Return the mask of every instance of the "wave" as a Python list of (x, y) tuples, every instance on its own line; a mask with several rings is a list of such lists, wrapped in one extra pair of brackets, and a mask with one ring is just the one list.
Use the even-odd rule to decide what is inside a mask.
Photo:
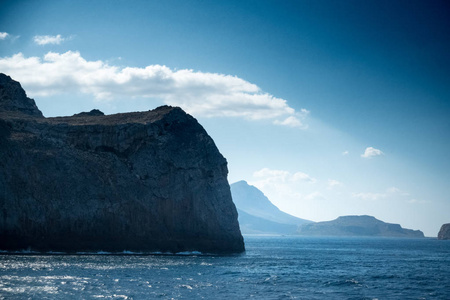
[(16, 250), (12, 251), (8, 250), (0, 250), (0, 254), (11, 255), (154, 255), (177, 256), (200, 256), (198, 255), (205, 256), (209, 256), (214, 255), (209, 253), (204, 253), (197, 251), (183, 251), (174, 253), (170, 252), (164, 252), (156, 251), (148, 252), (132, 251), (126, 250), (118, 252), (102, 251), (103, 250), (97, 251), (86, 251), (74, 252), (52, 251), (39, 251), (28, 249), (21, 250)]

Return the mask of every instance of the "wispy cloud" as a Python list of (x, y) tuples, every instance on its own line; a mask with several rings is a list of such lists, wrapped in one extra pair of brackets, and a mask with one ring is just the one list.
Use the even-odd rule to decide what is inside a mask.
[(323, 194), (317, 191), (310, 193), (304, 196), (303, 199), (309, 201), (315, 201), (322, 200), (326, 200), (326, 199)]
[(411, 195), (409, 193), (402, 190), (396, 187), (391, 187), (387, 189), (386, 192), (392, 195), (407, 196)]
[(41, 45), (55, 44), (58, 45), (62, 43), (64, 41), (69, 39), (71, 38), (64, 38), (59, 34), (55, 36), (45, 35), (35, 35), (33, 39), (36, 44)]
[(317, 180), (306, 173), (300, 172), (291, 173), (291, 172), (284, 170), (277, 170), (266, 168), (260, 170), (253, 173), (253, 178), (254, 176), (259, 182), (258, 186), (263, 186), (268, 184), (279, 183), (305, 182), (308, 183), (315, 183)]
[(327, 189), (333, 189), (335, 187), (340, 186), (343, 184), (339, 181), (334, 179), (329, 179), (327, 185)]
[(303, 121), (310, 113), (311, 112), (305, 109), (301, 109), (299, 113), (298, 111), (295, 115), (289, 116), (285, 119), (281, 121), (279, 120), (275, 120), (273, 124), (286, 126), (299, 128), (306, 129), (308, 128), (308, 125), (303, 123)]
[(383, 155), (384, 154), (381, 150), (373, 148), (374, 147), (368, 147), (364, 150), (366, 151), (361, 155), (361, 157), (366, 158), (371, 158), (377, 156)]
[(411, 199), (407, 201), (407, 203), (414, 204), (427, 204), (432, 202), (428, 200), (426, 200)]
[(381, 199), (386, 198), (387, 195), (384, 193), (353, 193), (352, 195), (353, 197), (358, 198), (362, 200), (368, 200), (373, 201)]
[(10, 35), (6, 32), (0, 32), (0, 40), (3, 40), (5, 39)]
[[(290, 116), (283, 120), (284, 121), (276, 120), (275, 119), (274, 124), (278, 125), (282, 125), (292, 127), (302, 128), (306, 129), (308, 126), (304, 124), (303, 123), (300, 119), (299, 117), (294, 116)], [(304, 114), (306, 115), (299, 116), (302, 118), (308, 114)]]
[(110, 100), (137, 97), (161, 99), (167, 104), (181, 107), (195, 116), (214, 117), (240, 117), (251, 120), (257, 120), (266, 119), (281, 125), (300, 127), (304, 126), (302, 120), (307, 114), (307, 110), (297, 111), (288, 105), (287, 101), (264, 92), (256, 85), (236, 76), (213, 73), (206, 73), (189, 69), (174, 70), (162, 65), (150, 65), (144, 68), (126, 67), (121, 67), (110, 65), (102, 61), (89, 61), (83, 58), (79, 52), (69, 51), (65, 53), (48, 52), (43, 58), (37, 57), (26, 57), (21, 53), (8, 57), (0, 58), (0, 69), (22, 83), (30, 96), (45, 96), (77, 92), (89, 94), (97, 99)]
[(343, 150), (342, 155), (345, 156), (349, 154), (349, 151), (347, 150), (345, 151), (344, 152)]
[(397, 199), (400, 197), (407, 197), (411, 195), (407, 192), (402, 190), (396, 187), (389, 187), (391, 188), (387, 188), (384, 192), (378, 193), (365, 192), (357, 193), (353, 193), (352, 196), (363, 200), (372, 200), (372, 201), (386, 198), (393, 199)]

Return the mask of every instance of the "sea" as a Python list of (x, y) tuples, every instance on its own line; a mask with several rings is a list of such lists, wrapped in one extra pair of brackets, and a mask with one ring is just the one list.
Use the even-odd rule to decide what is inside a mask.
[(0, 299), (439, 299), (450, 299), (450, 242), (432, 239), (356, 238), (299, 237), (289, 236), (245, 236), (246, 252), (239, 255), (220, 256), (197, 253), (181, 253), (174, 255), (161, 253), (147, 254), (126, 253), (112, 254), (103, 252), (68, 255), (57, 253), (42, 254), (28, 253), (0, 254)]

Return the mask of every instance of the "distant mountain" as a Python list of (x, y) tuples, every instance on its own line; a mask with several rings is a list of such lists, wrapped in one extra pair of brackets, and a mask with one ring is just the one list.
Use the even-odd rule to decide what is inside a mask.
[(450, 240), (450, 223), (447, 223), (442, 225), (440, 230), (438, 234), (438, 239), (441, 240)]
[(298, 234), (309, 236), (363, 236), (386, 237), (395, 237), (418, 238), (424, 237), (424, 233), (419, 230), (404, 229), (398, 224), (385, 223), (371, 216), (364, 215), (362, 216), (342, 216), (332, 221), (320, 222), (302, 225), (298, 230)]
[(244, 181), (240, 181), (230, 185), (233, 200), (237, 208), (239, 217), (238, 218), (242, 234), (295, 234), (299, 225), (310, 223), (310, 221), (295, 217), (280, 210), (273, 204), (270, 201), (260, 190)]

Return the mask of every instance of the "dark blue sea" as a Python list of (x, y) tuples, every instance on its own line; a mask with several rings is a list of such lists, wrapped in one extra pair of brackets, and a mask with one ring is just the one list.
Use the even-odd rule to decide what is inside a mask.
[(245, 236), (247, 253), (235, 256), (219, 256), (192, 254), (168, 255), (136, 255), (132, 254), (114, 255), (105, 254), (95, 255), (64, 255), (8, 254), (0, 255), (0, 299), (230, 299), (427, 299), (450, 299), (450, 242), (432, 239), (345, 238), (265, 237)]

